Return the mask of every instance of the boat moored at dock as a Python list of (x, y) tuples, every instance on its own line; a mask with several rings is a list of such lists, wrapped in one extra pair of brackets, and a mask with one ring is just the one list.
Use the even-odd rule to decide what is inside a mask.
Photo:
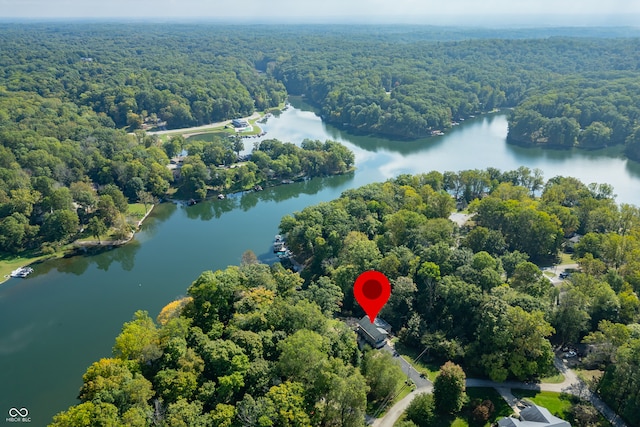
[(9, 273), (11, 274), (9, 275), (14, 278), (25, 278), (30, 274), (33, 272), (33, 268), (29, 267), (21, 267)]

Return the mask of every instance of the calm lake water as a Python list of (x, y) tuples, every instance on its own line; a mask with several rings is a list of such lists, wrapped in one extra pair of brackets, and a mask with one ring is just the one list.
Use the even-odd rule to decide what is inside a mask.
[(113, 343), (123, 324), (139, 309), (147, 310), (154, 318), (165, 304), (185, 294), (187, 287), (201, 272), (238, 264), (244, 250), (251, 249), (265, 262), (272, 261), (271, 244), (281, 217), (313, 204), (337, 198), (344, 190), (407, 173), (495, 167), (508, 171), (522, 165), (543, 170), (547, 179), (557, 175), (575, 176), (586, 182), (607, 182), (614, 185), (619, 202), (640, 204), (640, 165), (623, 159), (617, 150), (588, 152), (527, 149), (506, 144), (507, 125), (506, 116), (499, 113), (468, 120), (444, 136), (409, 142), (350, 135), (326, 125), (307, 106), (293, 98), (293, 107), (263, 125), (268, 137), (298, 143), (307, 138), (323, 140), (333, 139), (344, 143), (356, 153), (356, 172), (345, 176), (311, 180), (189, 207), (165, 204), (156, 208), (132, 243), (97, 255), (71, 258), (35, 265), (35, 272), (26, 280), (12, 279), (0, 286), (0, 419), (7, 416), (9, 408), (27, 408), (33, 425), (46, 425), (54, 414), (77, 402), (76, 397), (86, 368), (95, 360), (110, 356)]

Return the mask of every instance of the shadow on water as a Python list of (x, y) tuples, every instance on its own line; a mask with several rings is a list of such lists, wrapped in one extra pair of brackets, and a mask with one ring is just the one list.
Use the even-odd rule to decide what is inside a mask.
[(259, 192), (252, 191), (228, 195), (224, 200), (211, 200), (191, 206), (185, 207), (186, 216), (190, 219), (198, 219), (206, 221), (216, 218), (216, 219), (227, 213), (240, 209), (245, 212), (250, 210), (262, 202), (280, 202), (303, 195), (314, 195), (327, 188), (337, 188), (342, 186), (353, 179), (355, 174), (351, 173), (321, 178), (315, 178), (284, 185), (280, 185), (273, 187), (269, 187)]
[(167, 203), (162, 203), (154, 207), (153, 211), (151, 213), (145, 220), (141, 228), (145, 235), (145, 239), (148, 239), (154, 236), (157, 232), (159, 225), (169, 219), (178, 208), (175, 203), (165, 202)]
[(557, 147), (527, 146), (510, 142), (508, 139), (505, 143), (508, 151), (514, 154), (517, 158), (530, 159), (540, 159), (550, 163), (566, 161), (568, 159), (575, 159), (598, 160), (605, 158), (624, 159), (623, 146), (617, 146), (593, 150), (588, 150), (576, 148)]
[[(442, 148), (447, 138), (442, 136), (436, 136), (413, 139), (408, 139), (388, 138), (365, 134), (360, 134), (322, 122), (322, 126), (326, 133), (330, 135), (331, 139), (342, 141), (347, 141), (361, 149), (370, 152), (376, 152), (383, 150), (400, 154), (405, 156), (417, 153), (422, 153), (434, 149)], [(291, 96), (290, 101), (291, 105), (298, 110), (306, 112), (312, 112), (319, 117), (319, 111), (300, 97), (295, 97)], [(491, 113), (482, 115), (473, 119), (468, 119), (467, 123), (472, 123), (475, 121), (487, 120), (488, 126), (497, 117), (507, 113)], [(445, 131), (446, 136), (455, 135), (461, 135), (465, 131), (465, 127), (453, 127)]]
[(63, 273), (68, 273), (80, 276), (94, 263), (99, 270), (108, 271), (114, 262), (119, 264), (124, 271), (132, 271), (135, 266), (135, 256), (141, 246), (141, 240), (147, 240), (153, 237), (157, 231), (160, 224), (170, 218), (177, 208), (174, 203), (164, 203), (157, 205), (145, 221), (142, 227), (142, 233), (138, 233), (131, 241), (124, 245), (116, 247), (104, 245), (92, 248), (80, 249), (74, 255), (37, 264), (34, 269), (33, 277), (45, 275), (52, 271)]
[(88, 268), (94, 263), (99, 270), (108, 271), (111, 266), (114, 262), (120, 264), (121, 268), (126, 271), (132, 271), (135, 266), (135, 256), (142, 245), (135, 239), (124, 245), (119, 247), (111, 247), (107, 246), (81, 251), (76, 255), (46, 262), (38, 265), (34, 270), (33, 277), (45, 275), (52, 271), (56, 271), (62, 273), (69, 273), (79, 276), (85, 273)]
[(635, 161), (631, 160), (627, 160), (625, 168), (630, 175), (640, 178), (640, 162)]

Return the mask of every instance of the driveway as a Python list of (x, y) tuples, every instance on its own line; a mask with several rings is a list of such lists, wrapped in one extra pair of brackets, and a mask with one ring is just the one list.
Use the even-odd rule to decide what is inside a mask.
[(559, 276), (561, 273), (575, 271), (579, 269), (579, 265), (576, 263), (572, 263), (570, 264), (563, 264), (552, 267), (547, 267), (543, 268), (543, 272), (549, 272), (555, 274), (551, 277), (547, 276), (554, 286), (557, 286), (562, 283), (565, 279), (561, 279)]
[[(402, 415), (413, 399), (420, 393), (431, 393), (433, 390), (433, 384), (426, 378), (421, 377), (420, 373), (402, 356), (393, 356), (399, 363), (404, 373), (415, 383), (417, 388), (402, 399), (390, 408), (384, 417), (376, 419), (372, 424), (373, 427), (392, 427), (395, 423)], [(395, 349), (387, 342), (382, 350), (388, 352), (393, 355), (396, 354)]]
[[(227, 120), (223, 121), (194, 127), (174, 129), (167, 130), (161, 131), (151, 131), (146, 133), (149, 135), (156, 135), (175, 134), (190, 135), (195, 134), (199, 132), (209, 131), (214, 128), (225, 126), (231, 122), (231, 120)], [(261, 117), (259, 112), (254, 112), (251, 116), (245, 117), (241, 119), (247, 121)]]
[(379, 418), (375, 420), (372, 424), (373, 427), (393, 427), (396, 422), (400, 418), (407, 408), (411, 402), (418, 394), (423, 393), (430, 393), (434, 390), (431, 388), (424, 388), (420, 389), (417, 389), (412, 392), (406, 396), (389, 409), (383, 418)]
[(460, 227), (461, 227), (475, 214), (467, 214), (459, 212), (453, 212), (449, 217), (450, 220), (454, 222)]
[[(406, 360), (403, 356), (395, 356), (394, 359), (398, 360), (403, 371), (407, 375), (409, 379), (413, 381), (417, 388), (418, 389), (425, 388), (429, 388), (434, 385), (426, 377), (422, 378), (420, 373), (414, 368), (410, 362)], [(387, 342), (383, 348), (383, 350), (387, 351), (393, 355), (396, 354), (395, 349)]]
[[(510, 389), (519, 389), (563, 392), (577, 396), (588, 401), (615, 427), (627, 427), (626, 423), (618, 417), (616, 413), (611, 409), (577, 377), (576, 373), (572, 370), (557, 356), (554, 360), (554, 365), (564, 376), (564, 381), (558, 384), (508, 381), (500, 383), (484, 379), (466, 378), (466, 387), (491, 387), (497, 390), (510, 406), (514, 407), (516, 402)], [(412, 392), (388, 410), (384, 417), (377, 419), (372, 423), (373, 427), (392, 427), (401, 416), (415, 396), (421, 393), (431, 393), (434, 385), (427, 379), (422, 377), (404, 357), (397, 356), (403, 370), (416, 385), (417, 389)], [(394, 348), (387, 343), (382, 350), (395, 354)]]

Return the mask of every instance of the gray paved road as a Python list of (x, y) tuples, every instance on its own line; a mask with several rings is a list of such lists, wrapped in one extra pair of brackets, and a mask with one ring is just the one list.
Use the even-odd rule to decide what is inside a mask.
[(388, 411), (383, 418), (376, 419), (371, 426), (375, 427), (393, 427), (396, 421), (400, 418), (411, 402), (418, 394), (423, 393), (431, 393), (433, 389), (432, 388), (427, 388), (417, 389), (412, 392), (406, 396), (392, 407)]
[[(404, 357), (400, 356), (394, 356), (394, 358), (398, 360), (404, 373), (412, 380), (418, 389), (432, 387), (432, 383), (426, 378), (421, 377), (420, 373), (411, 365), (410, 361), (407, 361)], [(386, 351), (392, 354), (392, 355), (397, 354), (394, 348), (387, 343), (382, 349)]]
[(548, 277), (551, 282), (556, 286), (560, 285), (564, 280), (559, 277), (560, 274), (566, 272), (574, 271), (579, 269), (579, 265), (576, 263), (572, 263), (570, 264), (563, 264), (552, 267), (548, 267), (543, 269), (545, 271), (550, 272), (555, 275), (551, 277)]
[[(200, 126), (186, 128), (174, 129), (162, 131), (152, 131), (146, 133), (152, 135), (179, 134), (195, 134), (198, 132), (210, 130), (212, 128), (224, 126), (232, 122), (230, 120), (225, 120), (227, 121), (218, 122)], [(247, 121), (250, 120), (255, 119), (260, 117), (260, 113), (256, 112), (251, 115), (242, 119)]]
[(391, 353), (399, 363), (404, 373), (413, 381), (417, 388), (402, 399), (389, 409), (383, 418), (376, 419), (373, 423), (373, 427), (392, 427), (404, 412), (416, 395), (423, 393), (431, 393), (433, 390), (433, 385), (427, 378), (423, 378), (417, 370), (402, 356), (395, 356), (395, 349), (387, 343), (382, 350)]
[[(627, 427), (626, 423), (622, 420), (595, 394), (591, 392), (588, 388), (577, 376), (574, 371), (568, 368), (562, 360), (556, 357), (553, 363), (564, 376), (565, 380), (561, 383), (556, 384), (544, 383), (534, 383), (511, 381), (499, 383), (488, 380), (468, 378), (466, 382), (466, 387), (490, 387), (500, 390), (509, 391), (509, 393), (500, 393), (504, 396), (510, 397), (510, 389), (521, 389), (563, 392), (575, 395), (592, 403), (597, 410), (615, 427)], [(403, 370), (416, 385), (417, 389), (391, 407), (383, 418), (377, 419), (372, 423), (373, 427), (392, 427), (406, 409), (416, 395), (422, 393), (429, 393), (433, 391), (433, 384), (427, 379), (422, 377), (404, 357), (396, 356), (402, 366)], [(395, 355), (395, 349), (388, 344), (382, 349)], [(510, 405), (515, 404), (510, 399), (506, 399)]]

